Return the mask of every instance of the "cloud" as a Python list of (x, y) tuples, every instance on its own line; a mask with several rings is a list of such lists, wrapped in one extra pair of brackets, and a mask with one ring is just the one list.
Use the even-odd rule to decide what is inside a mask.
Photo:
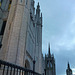
[(56, 64), (56, 71), (57, 75), (62, 75), (66, 74), (67, 62), (69, 61), (71, 65), (71, 68), (75, 69), (74, 65), (75, 65), (74, 61), (75, 62), (74, 58), (75, 56), (75, 0), (40, 0), (36, 0), (36, 4), (39, 1), (41, 6), (41, 9), (43, 13), (43, 52), (44, 54), (48, 52), (48, 44), (50, 41), (51, 45), (51, 52), (55, 54)]

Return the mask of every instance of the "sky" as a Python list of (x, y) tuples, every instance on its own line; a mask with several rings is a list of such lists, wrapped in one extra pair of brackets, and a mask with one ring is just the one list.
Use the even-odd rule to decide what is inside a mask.
[(55, 58), (56, 66), (56, 75), (64, 75), (66, 74), (67, 64), (69, 61), (71, 69), (73, 70), (73, 74), (75, 74), (75, 0), (35, 0), (35, 6), (38, 2), (40, 3), (41, 11), (43, 14), (43, 27), (42, 42), (42, 46), (43, 54), (48, 53), (48, 45), (50, 42), (51, 49), (51, 53), (53, 53)]

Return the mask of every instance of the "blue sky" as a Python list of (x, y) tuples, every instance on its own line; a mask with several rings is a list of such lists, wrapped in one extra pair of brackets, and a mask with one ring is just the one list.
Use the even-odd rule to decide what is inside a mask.
[(43, 39), (43, 48), (42, 46), (43, 54), (44, 54), (48, 52), (48, 45), (49, 41), (51, 45), (51, 53), (54, 53), (56, 62), (56, 74), (59, 75), (64, 75), (66, 73), (67, 63), (69, 60), (71, 68), (73, 69), (73, 74), (75, 71), (75, 58), (74, 60), (75, 56), (75, 0), (35, 0), (36, 3), (34, 4), (36, 5), (38, 1), (40, 3), (42, 14), (43, 12), (43, 37), (42, 35)]

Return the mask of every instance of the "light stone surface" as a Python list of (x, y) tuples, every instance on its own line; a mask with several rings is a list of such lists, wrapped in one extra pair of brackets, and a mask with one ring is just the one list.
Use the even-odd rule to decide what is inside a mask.
[[(28, 0), (27, 6), (26, 4), (26, 0), (22, 0), (22, 3), (21, 0), (12, 0), (12, 2), (11, 7), (9, 12), (8, 10), (9, 0), (6, 1), (4, 3), (4, 0), (1, 7), (3, 7), (1, 8), (7, 12), (3, 12), (3, 16), (1, 12), (0, 13), (0, 18), (1, 16), (0, 23), (0, 30), (2, 25), (3, 19), (6, 19), (7, 21), (6, 27), (5, 30), (2, 41), (2, 47), (0, 51), (0, 59), (7, 61), (11, 63), (13, 63), (23, 67), (25, 67), (25, 63), (26, 65), (28, 61), (27, 69), (28, 68), (30, 69), (33, 70), (33, 63), (34, 57), (36, 62), (35, 65), (35, 71), (41, 74), (45, 71), (43, 71), (44, 69), (42, 63), (43, 62), (44, 62), (42, 55), (42, 16), (40, 16), (40, 8), (39, 3), (36, 10), (36, 14), (35, 11), (33, 1), (35, 0)], [(35, 26), (34, 24), (35, 22)]]

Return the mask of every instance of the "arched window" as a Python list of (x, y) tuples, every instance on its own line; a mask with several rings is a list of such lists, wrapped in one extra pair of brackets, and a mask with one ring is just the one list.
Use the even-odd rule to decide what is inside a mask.
[(52, 63), (50, 61), (50, 66), (52, 69)]
[(30, 69), (30, 64), (28, 60), (25, 60), (25, 68)]
[(47, 66), (49, 69), (49, 61), (47, 61)]
[(9, 11), (11, 6), (12, 0), (9, 1), (8, 11)]

